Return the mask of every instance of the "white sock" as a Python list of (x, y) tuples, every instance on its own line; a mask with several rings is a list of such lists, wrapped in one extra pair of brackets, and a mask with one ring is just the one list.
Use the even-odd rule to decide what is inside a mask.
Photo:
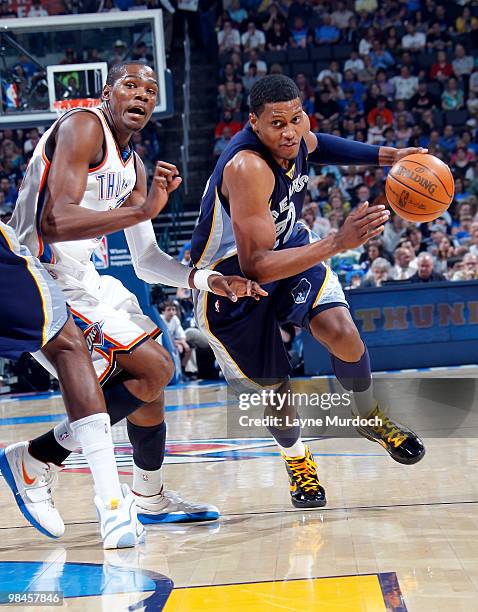
[(58, 444), (67, 450), (72, 451), (76, 450), (81, 446), (74, 436), (71, 427), (69, 420), (67, 418), (63, 421), (54, 428), (54, 435), (56, 440)]
[(133, 463), (133, 484), (132, 488), (133, 492), (143, 496), (153, 496), (159, 494), (161, 491), (163, 483), (162, 478), (162, 468), (153, 471), (143, 470)]
[(91, 471), (94, 481), (96, 494), (108, 505), (115, 499), (120, 501), (123, 497), (114, 455), (114, 449), (111, 434), (110, 416), (106, 413), (97, 413), (70, 423), (71, 430), (74, 437), (80, 444)]
[(305, 446), (302, 441), (300, 437), (291, 447), (285, 448), (278, 444), (279, 447), (284, 454), (288, 457), (301, 457), (305, 456), (306, 452)]

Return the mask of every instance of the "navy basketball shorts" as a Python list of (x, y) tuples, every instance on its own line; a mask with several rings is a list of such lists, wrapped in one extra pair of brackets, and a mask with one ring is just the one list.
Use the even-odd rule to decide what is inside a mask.
[(25, 352), (36, 352), (59, 333), (67, 321), (68, 315), (65, 301), (62, 296), (61, 291), (37, 258), (33, 257), (27, 248), (20, 245), (12, 228), (0, 221), (0, 357), (17, 359)]
[[(200, 329), (206, 336), (227, 381), (238, 387), (237, 382), (249, 380), (263, 386), (274, 386), (287, 379), (291, 370), (288, 356), (281, 337), (280, 325), (288, 323), (308, 330), (310, 320), (321, 311), (334, 306), (349, 307), (336, 274), (325, 264), (317, 264), (304, 272), (263, 286), (269, 295), (257, 301), (252, 298), (239, 299), (235, 304), (226, 298), (202, 291), (194, 291), (196, 319)], [(243, 275), (239, 266), (238, 257), (235, 255), (218, 262), (213, 268), (225, 275)], [(309, 243), (309, 233), (303, 230), (293, 244), (288, 242), (288, 247)]]

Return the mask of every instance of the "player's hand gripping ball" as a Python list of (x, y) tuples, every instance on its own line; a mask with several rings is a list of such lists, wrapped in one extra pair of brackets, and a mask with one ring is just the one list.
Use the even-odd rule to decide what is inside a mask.
[(392, 167), (387, 177), (386, 184), (386, 197), (391, 207), (398, 215), (407, 220), (415, 223), (419, 223), (432, 221), (441, 216), (448, 208), (453, 200), (454, 192), (454, 182), (452, 174), (448, 166), (435, 156), (427, 154), (412, 154), (398, 160)]

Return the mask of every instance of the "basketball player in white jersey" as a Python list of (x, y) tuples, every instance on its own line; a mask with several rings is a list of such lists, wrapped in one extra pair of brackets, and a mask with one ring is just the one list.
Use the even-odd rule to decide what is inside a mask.
[[(96, 504), (104, 507), (101, 534), (104, 548), (122, 548), (135, 546), (145, 529), (137, 520), (134, 497), (126, 484), (120, 485), (114, 454), (109, 415), (106, 411), (105, 401), (82, 334), (69, 314), (61, 291), (39, 261), (24, 246), (20, 245), (13, 229), (0, 221), (0, 356), (16, 360), (25, 352), (42, 351), (56, 368), (62, 391), (65, 407), (75, 436), (92, 472), (97, 499)], [(56, 538), (64, 533), (64, 524), (57, 520), (57, 511), (52, 503), (49, 491), (56, 477), (57, 467), (40, 462), (28, 453), (28, 442), (21, 442), (0, 450), (0, 467), (2, 475), (15, 495), (15, 499), (23, 515), (45, 535)]]
[[(148, 195), (144, 165), (130, 146), (130, 137), (146, 125), (156, 104), (158, 87), (154, 70), (138, 62), (126, 62), (111, 68), (103, 92), (103, 104), (97, 109), (72, 111), (55, 123), (41, 139), (30, 162), (11, 222), (23, 244), (36, 254), (60, 286), (76, 322), (84, 332), (98, 378), (102, 384), (107, 408), (113, 425), (127, 416), (128, 433), (133, 449), (133, 492), (140, 520), (145, 523), (217, 519), (220, 514), (214, 506), (183, 501), (177, 494), (163, 490), (162, 467), (165, 452), (164, 389), (173, 374), (173, 362), (164, 348), (154, 341), (160, 330), (141, 312), (137, 299), (116, 278), (98, 275), (90, 258), (102, 235), (124, 229), (136, 274), (145, 281), (214, 291), (235, 301), (238, 297), (267, 295), (257, 284), (242, 278), (223, 276), (209, 270), (197, 270), (184, 266), (159, 249), (150, 220), (165, 206), (169, 193), (178, 187), (181, 181), (175, 166), (162, 162), (157, 165), (152, 186)], [(53, 430), (31, 441), (28, 450), (31, 455), (45, 464), (60, 465), (78, 444), (66, 419)], [(53, 374), (55, 368), (40, 354), (34, 356)], [(101, 518), (105, 508), (100, 504), (97, 508)]]

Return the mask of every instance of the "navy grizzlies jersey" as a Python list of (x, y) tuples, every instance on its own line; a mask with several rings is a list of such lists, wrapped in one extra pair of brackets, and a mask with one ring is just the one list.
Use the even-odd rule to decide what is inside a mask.
[(237, 249), (231, 223), (229, 204), (221, 192), (224, 167), (239, 151), (248, 150), (258, 152), (268, 164), (274, 174), (275, 184), (270, 199), (270, 209), (275, 224), (276, 238), (274, 249), (286, 248), (288, 242), (294, 239), (299, 229), (297, 222), (301, 215), (308, 180), (307, 167), (307, 147), (304, 139), (301, 140), (299, 154), (291, 164), (289, 170), (282, 168), (272, 157), (270, 153), (255, 134), (249, 125), (235, 136), (219, 158), (203, 194), (198, 222), (193, 234), (192, 241), (191, 255), (194, 265), (200, 268), (210, 267), (222, 259), (237, 254)]

